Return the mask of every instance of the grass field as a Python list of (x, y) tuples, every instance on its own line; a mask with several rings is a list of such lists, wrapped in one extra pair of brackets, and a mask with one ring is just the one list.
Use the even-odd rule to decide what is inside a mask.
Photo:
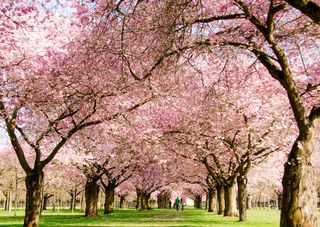
[[(168, 226), (182, 226), (203, 227), (207, 226), (224, 227), (240, 227), (244, 226), (249, 227), (274, 227), (279, 226), (279, 216), (280, 212), (277, 210), (248, 210), (248, 222), (244, 223), (238, 222), (238, 218), (228, 218), (217, 215), (214, 213), (209, 213), (204, 210), (199, 210), (191, 208), (187, 208), (186, 210), (178, 212), (174, 210), (162, 209), (157, 209), (145, 211), (137, 211), (134, 209), (116, 209), (112, 215), (103, 215), (101, 210), (99, 217), (93, 218), (86, 218), (82, 217), (83, 213), (77, 212), (72, 214), (66, 210), (59, 213), (54, 213), (49, 210), (43, 213), (40, 219), (40, 227), (65, 227), (69, 226), (78, 227), (86, 226), (99, 227), (131, 227), (135, 226), (139, 227)], [(23, 211), (18, 211), (15, 218), (12, 213), (9, 215), (2, 210), (0, 212), (0, 226), (15, 227), (22, 226), (23, 220)]]

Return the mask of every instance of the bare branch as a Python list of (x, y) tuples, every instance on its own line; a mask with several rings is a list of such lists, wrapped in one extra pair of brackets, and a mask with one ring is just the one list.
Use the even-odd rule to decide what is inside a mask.
[(208, 23), (221, 20), (225, 20), (245, 18), (245, 14), (243, 13), (239, 13), (237, 14), (221, 15), (214, 16), (206, 18), (196, 19), (196, 20), (192, 22), (192, 24), (197, 23)]

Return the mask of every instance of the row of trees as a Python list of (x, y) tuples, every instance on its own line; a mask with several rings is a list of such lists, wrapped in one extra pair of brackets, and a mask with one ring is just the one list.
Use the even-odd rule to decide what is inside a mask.
[[(204, 168), (196, 165), (193, 166), (193, 176), (184, 175), (179, 177), (175, 176), (170, 185), (164, 184), (159, 177), (160, 173), (137, 170), (136, 176), (132, 176), (126, 181), (110, 190), (105, 190), (114, 184), (108, 185), (103, 181), (107, 180), (102, 178), (96, 183), (100, 193), (93, 194), (84, 189), (88, 186), (87, 166), (80, 168), (65, 162), (64, 163), (55, 162), (55, 164), (45, 171), (45, 179), (41, 189), (41, 201), (40, 214), (50, 203), (50, 208), (59, 212), (59, 207), (65, 207), (69, 205), (72, 212), (74, 211), (76, 204), (80, 202), (80, 206), (81, 210), (85, 211), (87, 216), (95, 216), (98, 214), (97, 210), (103, 203), (105, 215), (113, 212), (115, 194), (119, 199), (120, 207), (123, 208), (125, 200), (134, 202), (137, 209), (149, 209), (151, 204), (149, 200), (153, 193), (153, 198), (157, 197), (159, 208), (169, 208), (176, 196), (180, 196), (184, 198), (192, 198), (196, 207), (200, 209), (203, 197), (206, 193), (207, 208), (210, 213), (215, 210), (217, 193), (215, 189), (220, 187), (209, 179)], [(11, 212), (12, 202), (14, 200), (14, 210), (19, 207), (25, 204), (25, 198), (23, 198), (26, 189), (21, 181), (26, 176), (20, 171), (16, 172), (19, 180), (16, 186), (12, 179), (12, 175), (11, 170), (14, 169), (15, 163), (8, 163), (8, 153), (4, 153), (2, 158), (6, 163), (3, 164), (9, 170), (0, 176), (6, 179), (0, 186), (2, 194), (0, 201), (4, 202), (6, 211)], [(275, 199), (274, 194), (274, 185), (270, 185), (270, 179), (261, 186), (250, 184), (250, 198), (260, 204), (271, 199)], [(217, 212), (223, 214), (225, 209), (224, 199), (218, 196), (217, 205)], [(154, 161), (151, 167), (153, 170), (157, 167)], [(142, 177), (144, 181), (143, 184), (136, 184), (140, 182)], [(256, 204), (247, 200), (247, 204)], [(237, 215), (236, 213), (226, 214), (224, 215)], [(192, 161), (187, 167), (192, 167)], [(235, 193), (233, 196), (233, 202), (235, 202)], [(166, 178), (172, 177), (171, 173)], [(153, 189), (150, 185), (156, 185)], [(262, 170), (266, 173), (266, 168)], [(266, 189), (269, 185), (270, 189)], [(144, 169), (148, 168), (145, 165)]]
[[(70, 157), (76, 165), (81, 167), (88, 180), (86, 186), (87, 204), (94, 203), (98, 191), (97, 182), (102, 182), (105, 191), (113, 191), (116, 186), (136, 173), (132, 170), (144, 166), (135, 183), (138, 189), (142, 208), (152, 193), (168, 183), (182, 172), (180, 163), (192, 162), (204, 168), (209, 180), (224, 188), (226, 203), (225, 214), (232, 214), (231, 195), (233, 186), (237, 181), (239, 198), (246, 198), (247, 174), (251, 166), (263, 161), (266, 156), (278, 150), (290, 150), (284, 169), (281, 226), (317, 226), (315, 177), (311, 159), (317, 142), (316, 131), (320, 114), (318, 57), (319, 14), (317, 2), (307, 1), (247, 1), (237, 0), (208, 2), (198, 1), (133, 1), (129, 0), (109, 1), (85, 1), (62, 3), (58, 1), (2, 1), (0, 19), (2, 23), (0, 34), (1, 43), (0, 74), (0, 111), (3, 124), (20, 164), (26, 175), (26, 212), (24, 226), (38, 226), (41, 190), (44, 180), (44, 169), (50, 165), (55, 158)], [(240, 219), (245, 220), (245, 203), (239, 203)], [(160, 184), (149, 183), (150, 179), (158, 178)], [(174, 153), (173, 158), (168, 159), (167, 151)], [(95, 209), (86, 211), (86, 215), (94, 214)], [(106, 200), (112, 201), (113, 197), (106, 196)]]

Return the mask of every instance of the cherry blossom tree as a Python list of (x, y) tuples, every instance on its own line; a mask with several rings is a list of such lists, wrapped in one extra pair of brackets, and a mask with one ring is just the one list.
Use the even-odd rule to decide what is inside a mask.
[[(287, 94), (299, 131), (299, 135), (289, 156), (283, 182), (284, 193), (281, 226), (285, 226), (291, 223), (311, 223), (316, 226), (315, 191), (311, 186), (304, 192), (298, 189), (307, 187), (298, 185), (312, 185), (313, 177), (312, 169), (310, 165), (310, 155), (313, 149), (314, 135), (314, 129), (319, 118), (317, 74), (313, 69), (317, 62), (318, 57), (304, 59), (304, 49), (310, 48), (314, 50), (309, 53), (317, 55), (315, 50), (317, 45), (315, 39), (317, 35), (317, 25), (307, 22), (306, 17), (299, 15), (283, 2), (273, 1), (236, 1), (218, 2), (214, 5), (189, 3), (189, 8), (184, 4), (180, 4), (185, 7), (183, 12), (193, 9), (188, 17), (181, 12), (181, 17), (176, 17), (176, 21), (181, 21), (174, 24), (173, 28), (179, 28), (177, 34), (182, 30), (187, 29), (190, 24), (191, 31), (199, 31), (199, 35), (192, 38), (201, 39), (195, 43), (210, 46), (215, 50), (220, 49), (215, 45), (236, 47), (240, 49), (237, 53), (251, 53), (253, 64), (256, 59), (262, 64), (257, 64), (257, 70), (263, 70), (262, 66), (274, 79), (278, 81)], [(133, 15), (141, 8), (145, 9), (145, 4), (133, 4)], [(304, 198), (313, 198), (313, 202), (297, 202)], [(297, 186), (290, 187), (292, 182), (296, 182)], [(300, 209), (298, 204), (306, 204)], [(138, 79), (150, 77), (138, 77), (131, 73)], [(198, 7), (200, 13), (194, 13)], [(308, 42), (304, 42), (307, 37)], [(196, 34), (191, 32), (188, 34)]]
[[(282, 205), (280, 200), (282, 192), (281, 191), (281, 177), (283, 173), (283, 167), (279, 164), (283, 163), (287, 154), (284, 152), (278, 152), (271, 155), (263, 162), (258, 165), (254, 165), (248, 175), (248, 193), (250, 194), (248, 202), (251, 206), (251, 203), (257, 206), (258, 202), (263, 202), (263, 196), (271, 198), (277, 200), (278, 206)], [(272, 166), (272, 168), (269, 167)]]
[[(104, 212), (105, 214), (109, 214), (113, 212), (114, 207), (114, 203), (115, 189), (120, 185), (126, 181), (130, 179), (134, 171), (138, 161), (136, 157), (139, 155), (134, 151), (130, 145), (125, 142), (125, 138), (117, 138), (116, 140), (118, 145), (110, 152), (109, 156), (105, 156), (110, 160), (108, 164), (104, 166), (104, 175), (101, 180), (101, 183), (103, 187), (105, 195)], [(110, 142), (110, 140), (107, 141)]]
[[(205, 167), (201, 161), (202, 160), (193, 159), (189, 157), (183, 155), (179, 155), (182, 160), (179, 162), (184, 164), (182, 166), (181, 163), (178, 169), (180, 173), (179, 177), (182, 185), (184, 185), (181, 187), (186, 187), (192, 185), (197, 185), (197, 187), (201, 186), (206, 193), (206, 205), (205, 210), (206, 208), (209, 212), (213, 212), (215, 208), (214, 205), (215, 205), (216, 191), (216, 183), (212, 176)], [(220, 208), (219, 212), (217, 213), (222, 214), (224, 209)], [(183, 171), (186, 169), (193, 169), (193, 171), (187, 171), (189, 172)]]
[(124, 208), (126, 208), (126, 202), (130, 193), (134, 192), (135, 188), (134, 187), (130, 182), (131, 181), (127, 181), (118, 186), (115, 191), (116, 195), (120, 198), (120, 203), (119, 205), (121, 209)]
[[(180, 31), (187, 28), (190, 24), (195, 24), (191, 29), (201, 32), (197, 38), (202, 40), (201, 43), (213, 47), (212, 49), (217, 50), (216, 45), (237, 47), (241, 50), (246, 50), (253, 54), (252, 63), (257, 59), (261, 64), (257, 68), (262, 71), (261, 65), (263, 65), (268, 73), (277, 80), (287, 93), (292, 110), (299, 129), (299, 135), (290, 155), (286, 167), (283, 184), (284, 192), (281, 225), (285, 226), (293, 222), (312, 222), (314, 226), (316, 221), (315, 205), (311, 208), (306, 205), (300, 210), (298, 204), (316, 204), (312, 202), (301, 202), (293, 205), (290, 201), (297, 201), (301, 198), (315, 198), (315, 190), (311, 187), (306, 187), (311, 190), (301, 191), (288, 188), (295, 176), (305, 176), (300, 170), (306, 171), (306, 175), (311, 177), (299, 177), (294, 182), (305, 184), (312, 184), (312, 169), (309, 164), (311, 150), (307, 151), (310, 146), (303, 144), (313, 144), (314, 128), (318, 118), (318, 106), (317, 85), (316, 72), (312, 69), (318, 57), (310, 58), (307, 62), (302, 54), (307, 47), (316, 49), (315, 39), (317, 32), (316, 25), (308, 23), (305, 18), (289, 8), (284, 2), (268, 1), (264, 2), (256, 1), (224, 1), (211, 5), (189, 3), (191, 7), (185, 7), (184, 12), (191, 8), (195, 10), (200, 7), (198, 15), (191, 12), (189, 17), (182, 13), (176, 18), (181, 23), (175, 23), (176, 27), (181, 26)], [(135, 13), (145, 6), (142, 4), (134, 4)], [(298, 199), (291, 199), (291, 195), (295, 195)], [(294, 172), (299, 172), (299, 175), (290, 175)], [(311, 194), (303, 197), (304, 192)], [(298, 186), (294, 189), (304, 188)], [(304, 42), (306, 37), (309, 42)], [(311, 51), (314, 55), (317, 51)], [(301, 168), (302, 165), (309, 168)], [(298, 217), (295, 221), (293, 217)], [(307, 25), (309, 29), (305, 30)], [(308, 94), (312, 93), (312, 97)]]
[(87, 131), (82, 132), (78, 137), (72, 141), (72, 146), (78, 153), (78, 158), (73, 158), (73, 162), (83, 171), (87, 178), (87, 185), (85, 190), (86, 194), (86, 216), (97, 216), (97, 200), (99, 191), (101, 186), (105, 195), (104, 208), (104, 214), (109, 214), (113, 212), (114, 206), (115, 189), (130, 178), (136, 165), (138, 155), (133, 148), (127, 141), (127, 137), (124, 137), (125, 133), (129, 133), (131, 131), (124, 128), (120, 120), (114, 121), (109, 125), (101, 125), (94, 133)]
[[(246, 66), (233, 67), (232, 61), (241, 62), (241, 59), (231, 59), (227, 60), (229, 65), (219, 63), (214, 67), (218, 68), (221, 67), (222, 73), (217, 70), (217, 75), (215, 79), (220, 83), (215, 83), (210, 66), (208, 68), (211, 78), (203, 71), (204, 84), (209, 84), (209, 86), (202, 88), (203, 100), (198, 101), (197, 99), (188, 97), (188, 100), (196, 110), (194, 114), (190, 109), (186, 110), (190, 118), (188, 123), (185, 118), (180, 124), (165, 130), (169, 141), (182, 145), (182, 149), (175, 145), (172, 150), (178, 151), (182, 150), (181, 155), (187, 158), (192, 158), (206, 166), (209, 172), (215, 180), (218, 193), (219, 202), (221, 200), (221, 189), (224, 187), (226, 208), (223, 213), (226, 215), (232, 215), (236, 213), (235, 206), (231, 206), (235, 196), (231, 196), (237, 178), (238, 181), (239, 205), (245, 205), (247, 174), (252, 163), (262, 159), (270, 153), (276, 150), (281, 143), (279, 135), (281, 129), (286, 127), (286, 123), (281, 114), (275, 112), (278, 108), (275, 106), (272, 109), (267, 102), (272, 99), (275, 103), (274, 105), (283, 106), (283, 97), (268, 96), (264, 95), (260, 96), (252, 96), (252, 94), (258, 93), (261, 88), (266, 86), (268, 82), (259, 83), (253, 82), (252, 71), (246, 71)], [(241, 72), (247, 78), (235, 77), (227, 77), (234, 71)], [(242, 208), (239, 217), (243, 222), (246, 219), (245, 208)], [(221, 203), (219, 203), (219, 213), (223, 209)], [(198, 109), (194, 107), (197, 102), (199, 106)], [(198, 93), (202, 90), (198, 88)], [(284, 108), (284, 112), (289, 110)], [(278, 139), (273, 135), (277, 135)]]
[(8, 156), (9, 152), (4, 151), (0, 151), (1, 162), (1, 166), (0, 173), (2, 179), (3, 179), (0, 184), (0, 189), (5, 198), (4, 207), (5, 211), (11, 213), (14, 199), (15, 185), (15, 171), (14, 161), (13, 163), (11, 159), (10, 161), (10, 156)]
[[(125, 111), (132, 111), (146, 102), (134, 98), (132, 94), (130, 98), (120, 91), (124, 84), (118, 82), (121, 75), (118, 70), (120, 66), (110, 50), (106, 50), (109, 54), (102, 55), (96, 52), (97, 45), (101, 40), (76, 37), (75, 32), (86, 31), (78, 28), (78, 23), (74, 23), (69, 17), (58, 18), (51, 12), (47, 10), (43, 21), (39, 21), (43, 12), (39, 9), (40, 18), (35, 15), (28, 26), (13, 28), (7, 32), (12, 32), (17, 39), (15, 43), (16, 48), (7, 56), (15, 55), (15, 51), (21, 51), (20, 55), (16, 54), (16, 60), (5, 58), (4, 65), (1, 69), (2, 76), (1, 81), (0, 107), (2, 119), (5, 123), (8, 134), (20, 163), (26, 174), (27, 198), (26, 207), (25, 226), (38, 226), (41, 187), (43, 180), (43, 168), (50, 163), (56, 155), (72, 136), (84, 128), (104, 122), (115, 118)], [(11, 5), (2, 17), (11, 23), (15, 24), (11, 17), (4, 16), (10, 13), (14, 14), (15, 6)], [(28, 12), (35, 8), (36, 1), (24, 10), (23, 2), (20, 10)], [(46, 38), (51, 41), (44, 44), (38, 41)], [(108, 80), (99, 80), (107, 75), (111, 75)], [(40, 25), (46, 28), (37, 30), (35, 25)], [(29, 45), (34, 45), (34, 51), (30, 51)], [(121, 101), (116, 98), (121, 96), (126, 101)], [(138, 94), (138, 88), (130, 90)], [(106, 106), (112, 106), (112, 109), (106, 110)], [(81, 34), (87, 37), (86, 33)], [(107, 42), (107, 37), (103, 40)], [(142, 93), (145, 98), (146, 93)]]
[(162, 189), (157, 196), (157, 200), (158, 208), (171, 208), (171, 201), (172, 193), (170, 189)]
[[(279, 144), (289, 118), (293, 118), (297, 126), (297, 135), (285, 164), (281, 218), (281, 226), (316, 225), (317, 221), (316, 215), (314, 177), (311, 161), (311, 156), (315, 149), (316, 129), (320, 116), (319, 95), (318, 41), (319, 1), (270, 1), (232, 0), (211, 2), (207, 1), (139, 1), (125, 0), (115, 1), (86, 0), (61, 3), (48, 1), (4, 1), (0, 7), (0, 20), (3, 25), (0, 29), (0, 46), (3, 51), (0, 55), (0, 116), (21, 166), (26, 174), (26, 213), (24, 226), (38, 226), (40, 200), (45, 168), (61, 153), (65, 152), (78, 158), (88, 179), (85, 188), (87, 203), (86, 216), (96, 216), (99, 182), (103, 185), (106, 195), (106, 212), (113, 210), (114, 190), (132, 175), (131, 183), (137, 187), (139, 206), (146, 209), (152, 193), (171, 183), (176, 173), (172, 170), (177, 160), (167, 158), (168, 151), (200, 163), (206, 170), (208, 193), (212, 188), (212, 179), (217, 189), (224, 187), (226, 204), (225, 215), (231, 215), (231, 192), (237, 180), (240, 214), (240, 220), (245, 220), (245, 206), (247, 175), (251, 167), (265, 158), (270, 152), (284, 148), (290, 143)], [(87, 139), (86, 132), (79, 134), (88, 128), (97, 125), (110, 130), (108, 136), (100, 137), (97, 143), (87, 140), (81, 145), (81, 136)], [(129, 162), (130, 158), (138, 159), (139, 172), (133, 170)], [(283, 94), (287, 95), (289, 104), (283, 104)], [(164, 133), (166, 142), (162, 144), (160, 133)], [(58, 8), (48, 9), (53, 2)], [(220, 189), (217, 196), (222, 202)], [(271, 77), (280, 83), (272, 83)], [(73, 150), (83, 150), (77, 154)]]
[(157, 142), (153, 141), (148, 137), (145, 137), (140, 143), (141, 145), (138, 158), (140, 160), (138, 164), (137, 168), (134, 172), (130, 181), (134, 185), (136, 189), (137, 195), (137, 204), (136, 208), (142, 210), (150, 208), (149, 200), (151, 196), (151, 194), (175, 182), (179, 174), (174, 170), (177, 164), (174, 160), (170, 160), (164, 151), (161, 151), (162, 147)]
[(205, 192), (201, 186), (199, 185), (195, 185), (195, 184), (185, 188), (184, 191), (184, 195), (193, 199), (194, 203), (194, 208), (201, 209), (202, 207), (202, 199), (205, 193)]
[(45, 206), (45, 202), (44, 204), (46, 198), (53, 200), (53, 197), (57, 197), (57, 190), (54, 189), (59, 187), (60, 191), (65, 191), (70, 197), (69, 203), (70, 205), (70, 209), (73, 214), (76, 208), (76, 204), (78, 196), (84, 191), (84, 186), (85, 180), (83, 175), (81, 171), (76, 167), (75, 162), (81, 158), (77, 158), (77, 154), (79, 157), (80, 155), (71, 151), (62, 150), (59, 155), (54, 161), (53, 163), (46, 168), (44, 172), (45, 176), (43, 187), (46, 187), (45, 193), (43, 199), (44, 199), (43, 204), (44, 210)]
[[(310, 93), (317, 94), (317, 74), (307, 73), (316, 64), (315, 58), (311, 59), (307, 62), (301, 59), (301, 48), (300, 43), (305, 43), (304, 37), (308, 37), (308, 44), (309, 48), (316, 46), (315, 37), (317, 24), (309, 24), (308, 32), (304, 30), (307, 24), (305, 17), (298, 15), (293, 11), (287, 8), (285, 3), (273, 1), (263, 2), (236, 1), (230, 1), (226, 4), (221, 4), (220, 11), (214, 11), (209, 5), (207, 8), (207, 14), (197, 21), (201, 23), (207, 23), (211, 26), (217, 25), (217, 21), (224, 20), (224, 28), (217, 32), (212, 32), (208, 37), (208, 43), (237, 47), (252, 53), (265, 68), (272, 77), (279, 82), (286, 92), (298, 127), (299, 133), (288, 157), (283, 178), (283, 195), (281, 215), (281, 226), (302, 225), (307, 225), (316, 226), (317, 221), (316, 208), (316, 194), (312, 184), (314, 176), (310, 160), (311, 154), (313, 153), (314, 133), (319, 117), (318, 96), (309, 97)], [(299, 47), (293, 46), (298, 43)], [(303, 188), (307, 188), (307, 190), (300, 190)], [(296, 17), (296, 21), (291, 19)], [(299, 20), (299, 25), (295, 23)], [(294, 51), (290, 50), (294, 47)]]

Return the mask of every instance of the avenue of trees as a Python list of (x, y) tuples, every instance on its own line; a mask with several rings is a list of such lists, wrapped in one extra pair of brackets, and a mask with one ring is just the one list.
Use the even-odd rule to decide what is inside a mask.
[(3, 130), (1, 141), (7, 141), (0, 149), (0, 189), (5, 198), (5, 210), (12, 210), (12, 201), (18, 203), (18, 191), (25, 192), (25, 227), (39, 227), (39, 216), (48, 201), (59, 201), (62, 193), (70, 196), (70, 209), (74, 210), (80, 194), (85, 217), (98, 216), (98, 201), (103, 198), (104, 214), (113, 213), (115, 197), (119, 196), (122, 208), (127, 197), (135, 192), (136, 209), (149, 209), (152, 196), (156, 196), (159, 207), (169, 207), (169, 201), (178, 195), (194, 199), (196, 207), (201, 207), (202, 196), (206, 194), (206, 209), (211, 212), (216, 208), (218, 213), (227, 216), (239, 216), (239, 221), (246, 221), (246, 211), (252, 204), (249, 200), (254, 198), (261, 203), (262, 194), (272, 195), (281, 209), (280, 227), (305, 226), (317, 226), (318, 162), (319, 142), (320, 96), (319, 42), (320, 1), (246, 0), (184, 0), (146, 1), (120, 0), (42, 1), (5, 0), (0, 3), (0, 123)]

